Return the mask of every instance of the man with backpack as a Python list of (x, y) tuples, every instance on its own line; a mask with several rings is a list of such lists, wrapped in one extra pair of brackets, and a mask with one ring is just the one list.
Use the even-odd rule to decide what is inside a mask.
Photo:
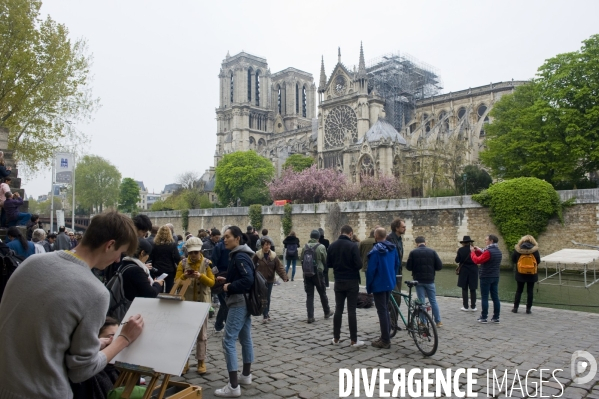
[(41, 256), (32, 256), (22, 263), (13, 274), (7, 285), (0, 308), (0, 398), (68, 399), (74, 397), (68, 380), (75, 383), (85, 381), (99, 372), (122, 350), (138, 338), (143, 328), (143, 319), (140, 314), (129, 318), (116, 339), (100, 341), (97, 335), (105, 321), (109, 303), (109, 293), (103, 285), (90, 271), (94, 267), (101, 270), (119, 259), (122, 253), (133, 253), (137, 247), (137, 237), (131, 219), (114, 211), (94, 216), (81, 242), (75, 249), (68, 251), (57, 251)]
[(326, 262), (327, 254), (325, 247), (318, 242), (320, 234), (317, 230), (312, 230), (309, 241), (303, 248), (301, 252), (302, 269), (304, 276), (304, 288), (307, 295), (306, 305), (308, 316), (307, 323), (312, 323), (315, 321), (314, 314), (314, 288), (318, 291), (323, 309), (325, 319), (330, 318), (332, 314), (326, 293), (324, 278), (323, 273)]

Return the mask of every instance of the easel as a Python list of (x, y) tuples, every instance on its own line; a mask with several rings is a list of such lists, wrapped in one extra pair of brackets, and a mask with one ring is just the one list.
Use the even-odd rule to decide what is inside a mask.
[[(135, 387), (142, 376), (147, 376), (152, 377), (146, 387), (146, 391), (142, 399), (181, 399), (202, 398), (202, 388), (186, 383), (170, 381), (170, 374), (159, 373), (150, 368), (120, 362), (116, 362), (115, 366), (122, 372), (115, 383), (114, 388), (125, 386), (120, 398), (129, 399)], [(169, 293), (162, 293), (157, 296), (161, 299), (183, 301), (185, 293), (191, 283), (191, 279), (178, 279)], [(173, 388), (178, 390), (175, 394), (167, 397), (164, 396), (169, 388)], [(157, 397), (152, 394), (157, 390), (159, 390)], [(163, 381), (157, 385), (161, 376)]]

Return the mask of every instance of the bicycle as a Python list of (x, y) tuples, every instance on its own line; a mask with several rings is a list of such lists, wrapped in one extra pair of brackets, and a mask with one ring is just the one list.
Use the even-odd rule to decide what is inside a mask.
[[(428, 312), (430, 305), (421, 303), (418, 299), (412, 300), (412, 288), (418, 285), (418, 281), (406, 281), (405, 284), (409, 287), (409, 292), (407, 295), (395, 290), (392, 291), (388, 305), (391, 323), (390, 330), (390, 338), (394, 337), (397, 331), (402, 329), (398, 324), (398, 320), (400, 315), (408, 333), (414, 340), (416, 345), (425, 357), (434, 355), (438, 347), (438, 338), (436, 326), (431, 316)], [(393, 294), (401, 296), (408, 307), (408, 317), (406, 321)], [(399, 275), (395, 277), (400, 281), (402, 276)]]

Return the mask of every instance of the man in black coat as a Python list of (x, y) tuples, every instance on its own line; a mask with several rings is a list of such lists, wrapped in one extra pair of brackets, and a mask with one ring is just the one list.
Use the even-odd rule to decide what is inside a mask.
[(442, 325), (439, 308), (436, 299), (436, 293), (434, 281), (436, 271), (442, 270), (442, 263), (436, 251), (426, 247), (426, 242), (424, 236), (418, 236), (415, 240), (417, 248), (411, 251), (408, 258), (406, 268), (412, 272), (413, 279), (418, 281), (416, 288), (418, 298), (423, 304), (425, 301), (425, 296), (428, 297), (432, 310), (435, 323), (438, 327), (442, 327)]
[(329, 246), (327, 253), (327, 267), (333, 269), (335, 281), (334, 289), (336, 306), (334, 316), (334, 337), (332, 342), (335, 345), (339, 344), (342, 316), (346, 298), (347, 300), (348, 321), (350, 333), (351, 346), (360, 346), (364, 345), (364, 341), (359, 341), (357, 335), (357, 322), (356, 311), (360, 280), (360, 271), (362, 267), (362, 263), (358, 245), (351, 240), (353, 235), (353, 230), (349, 225), (344, 225), (341, 229), (341, 234), (338, 239)]

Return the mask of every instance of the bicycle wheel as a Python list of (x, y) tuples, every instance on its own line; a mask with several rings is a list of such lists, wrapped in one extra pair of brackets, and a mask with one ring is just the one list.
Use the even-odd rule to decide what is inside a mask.
[(424, 310), (416, 307), (412, 315), (412, 324), (411, 333), (416, 345), (425, 357), (434, 355), (438, 347), (438, 337), (436, 327), (430, 315)]
[(392, 338), (395, 336), (398, 329), (398, 314), (397, 310), (394, 305), (390, 300), (388, 303), (389, 314), (390, 318), (390, 338)]

